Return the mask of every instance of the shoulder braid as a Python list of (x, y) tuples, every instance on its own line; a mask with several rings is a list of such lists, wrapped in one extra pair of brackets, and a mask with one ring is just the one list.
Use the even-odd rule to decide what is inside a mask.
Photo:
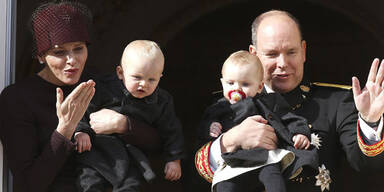
[(327, 87), (338, 88), (348, 90), (352, 89), (352, 86), (348, 85), (334, 84), (330, 83), (314, 82), (310, 84), (312, 85), (322, 87)]

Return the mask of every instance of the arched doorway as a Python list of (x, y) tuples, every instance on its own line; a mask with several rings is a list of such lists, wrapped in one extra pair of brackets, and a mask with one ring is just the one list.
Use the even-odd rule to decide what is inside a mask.
[[(195, 132), (205, 107), (209, 105), (212, 100), (212, 92), (222, 90), (219, 79), (222, 64), (229, 54), (240, 49), (247, 50), (251, 40), (250, 26), (255, 17), (266, 10), (277, 9), (287, 10), (297, 17), (301, 23), (304, 37), (307, 42), (307, 60), (305, 66), (305, 77), (311, 81), (317, 81), (351, 85), (351, 76), (357, 76), (361, 81), (365, 81), (372, 59), (379, 56), (384, 48), (383, 40), (370, 31), (365, 25), (350, 17), (338, 11), (321, 4), (312, 3), (305, 1), (265, 1), (243, 1), (217, 5), (217, 8), (206, 12), (187, 24), (172, 36), (164, 38), (166, 61), (166, 68), (162, 82), (162, 85), (174, 95), (177, 111), (183, 123), (188, 149), (194, 151)], [(192, 165), (193, 155), (189, 160), (188, 166)], [(163, 30), (160, 34), (167, 34)], [(154, 37), (160, 37), (156, 33)], [(170, 30), (164, 27), (165, 31)], [(195, 174), (191, 171), (191, 175)]]

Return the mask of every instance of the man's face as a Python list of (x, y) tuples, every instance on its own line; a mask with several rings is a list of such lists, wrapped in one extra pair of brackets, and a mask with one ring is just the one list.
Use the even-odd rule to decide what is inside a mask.
[(264, 81), (266, 85), (275, 91), (282, 93), (289, 92), (299, 85), (303, 77), (306, 43), (301, 39), (299, 31), (295, 23), (287, 16), (278, 15), (265, 18), (259, 25), (257, 36), (257, 46), (251, 45), (250, 48), (250, 52), (257, 55), (263, 64), (264, 70)]

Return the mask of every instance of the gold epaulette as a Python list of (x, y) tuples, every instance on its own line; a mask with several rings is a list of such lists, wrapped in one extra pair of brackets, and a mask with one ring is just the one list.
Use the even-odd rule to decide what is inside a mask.
[(212, 144), (212, 141), (203, 146), (196, 152), (195, 157), (195, 163), (196, 169), (200, 175), (201, 176), (207, 181), (210, 183), (212, 183), (213, 176), (214, 174), (210, 167), (209, 162), (209, 154), (210, 148)]
[(383, 152), (384, 150), (384, 139), (383, 139), (377, 143), (372, 145), (369, 145), (365, 144), (365, 143), (360, 135), (359, 124), (357, 126), (357, 138), (359, 146), (361, 150), (366, 156), (373, 157)]
[(325, 87), (329, 87), (338, 88), (350, 90), (353, 87), (348, 85), (333, 84), (329, 83), (313, 82), (314, 83), (310, 83), (313, 85)]

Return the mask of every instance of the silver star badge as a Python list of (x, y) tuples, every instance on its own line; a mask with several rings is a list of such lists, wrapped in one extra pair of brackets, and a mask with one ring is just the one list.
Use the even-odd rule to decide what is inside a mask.
[(318, 134), (312, 133), (311, 136), (311, 145), (313, 145), (318, 149), (319, 149), (321, 145), (321, 141), (322, 143), (320, 136), (319, 138)]
[(322, 192), (326, 189), (329, 191), (329, 184), (331, 183), (330, 172), (330, 171), (326, 169), (324, 164), (323, 163), (321, 167), (319, 167), (319, 173), (316, 177), (315, 175), (316, 180), (317, 178), (315, 186), (320, 186)]

